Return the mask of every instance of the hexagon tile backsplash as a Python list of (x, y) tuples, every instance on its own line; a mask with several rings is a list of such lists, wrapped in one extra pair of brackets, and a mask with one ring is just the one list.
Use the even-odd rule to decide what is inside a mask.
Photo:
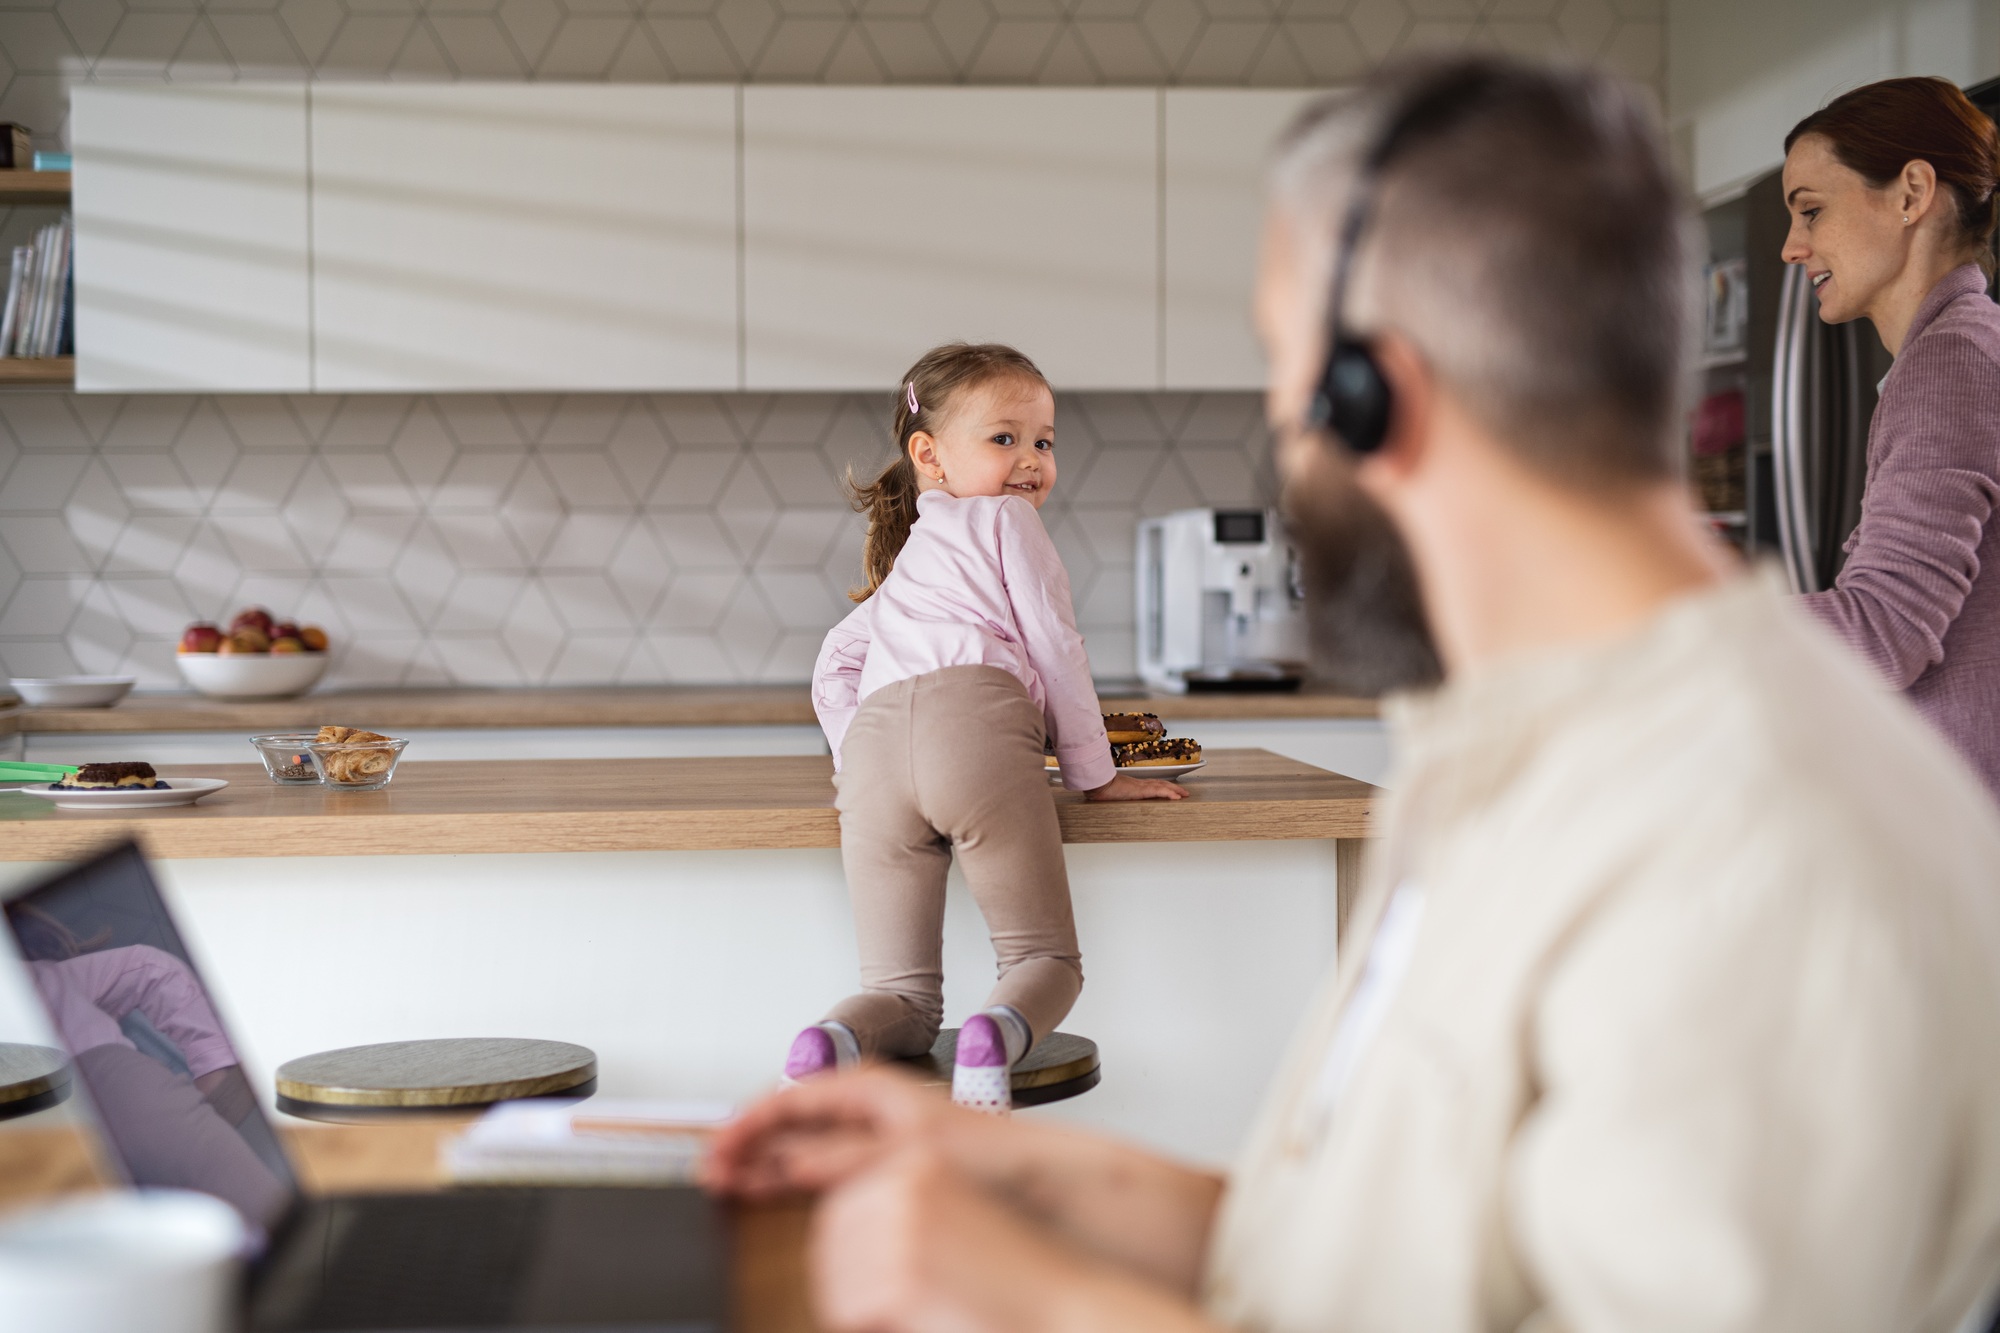
[[(144, 688), (177, 687), (173, 653), (182, 626), (254, 603), (324, 625), (335, 638), (329, 686), (802, 681), (858, 574), (862, 521), (845, 507), (839, 481), (848, 466), (863, 474), (887, 458), (888, 405), (869, 395), (704, 395), (197, 397), (9, 393), (0, 403), (0, 675), (136, 672)], [(1260, 504), (1271, 491), (1258, 396), (1071, 393), (1059, 402), (1060, 485), (1042, 513), (1070, 571), (1080, 624), (1101, 677), (1132, 675), (1132, 541), (1136, 518), (1197, 504)]]

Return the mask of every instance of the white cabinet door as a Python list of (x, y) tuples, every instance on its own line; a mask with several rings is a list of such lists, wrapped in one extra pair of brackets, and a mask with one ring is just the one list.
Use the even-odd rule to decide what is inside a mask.
[(1265, 365), (1252, 328), (1251, 307), (1266, 195), (1266, 174), (1276, 137), (1305, 104), (1320, 94), (1311, 91), (1219, 90), (1168, 90), (1164, 95), (1164, 387), (1171, 389), (1262, 389)]
[(312, 91), (316, 388), (320, 390), (727, 389), (739, 384), (736, 204), (736, 90), (730, 87), (531, 84), (355, 85), (320, 83)]
[(746, 385), (751, 388), (889, 389), (908, 365), (933, 344), (955, 339), (1010, 342), (1037, 361), (1058, 388), (1152, 388), (1158, 385), (1158, 94), (1152, 90), (748, 87), (743, 91)]
[(77, 388), (83, 391), (213, 390), (294, 391), (310, 389), (306, 91), (303, 84), (174, 86), (98, 84), (73, 89), (70, 126), (74, 156)]

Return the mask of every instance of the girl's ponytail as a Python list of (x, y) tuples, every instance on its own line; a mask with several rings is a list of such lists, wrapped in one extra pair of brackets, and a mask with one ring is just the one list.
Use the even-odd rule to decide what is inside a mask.
[(897, 457), (870, 483), (858, 482), (849, 467), (845, 485), (853, 508), (869, 518), (862, 554), (866, 586), (849, 591), (851, 601), (865, 601), (889, 574), (917, 517), (918, 477), (909, 452), (909, 439), (916, 431), (934, 432), (959, 388), (1005, 376), (1021, 376), (1046, 385), (1046, 379), (1028, 357), (1005, 345), (953, 343), (934, 348), (909, 369), (898, 389), (894, 423)]
[(866, 586), (850, 590), (849, 598), (858, 603), (870, 596), (891, 570), (917, 516), (916, 502), (919, 491), (915, 467), (908, 453), (906, 434), (902, 453), (870, 483), (857, 482), (850, 466), (845, 483), (853, 507), (869, 517), (862, 554)]

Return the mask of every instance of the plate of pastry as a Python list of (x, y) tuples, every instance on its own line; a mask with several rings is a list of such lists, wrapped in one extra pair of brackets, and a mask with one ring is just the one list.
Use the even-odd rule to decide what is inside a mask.
[[(1166, 738), (1164, 725), (1157, 716), (1149, 713), (1104, 714), (1107, 736), (1117, 772), (1131, 776), (1170, 779), (1191, 773), (1205, 766), (1200, 743), (1190, 738)], [(1044, 756), (1051, 777), (1059, 776), (1059, 762), (1053, 753)]]
[(17, 788), (22, 793), (53, 801), (59, 808), (80, 809), (166, 807), (190, 804), (230, 784), (222, 779), (178, 777), (169, 782), (160, 778), (150, 764), (143, 762), (87, 763), (58, 782)]

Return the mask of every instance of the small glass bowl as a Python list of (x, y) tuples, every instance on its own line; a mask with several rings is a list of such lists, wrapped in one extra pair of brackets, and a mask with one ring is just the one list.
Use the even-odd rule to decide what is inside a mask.
[(257, 751), (272, 782), (282, 784), (318, 784), (321, 780), (307, 748), (315, 742), (316, 733), (279, 733), (251, 736), (248, 741)]
[(369, 791), (385, 787), (392, 780), (401, 753), (408, 743), (406, 739), (391, 738), (380, 741), (312, 743), (306, 748), (322, 784), (330, 788), (351, 791)]

